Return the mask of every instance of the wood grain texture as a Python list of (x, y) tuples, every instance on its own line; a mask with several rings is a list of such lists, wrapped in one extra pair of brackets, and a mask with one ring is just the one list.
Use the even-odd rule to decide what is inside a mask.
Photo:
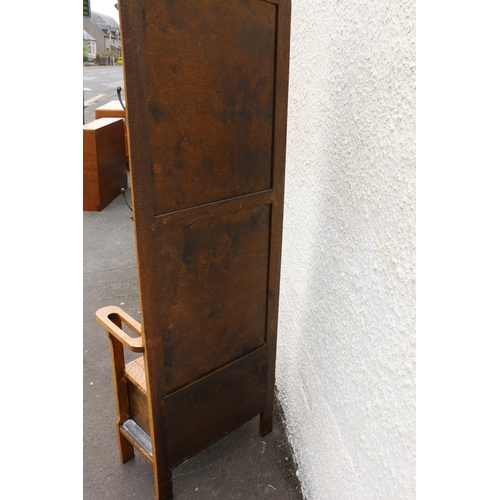
[(270, 193), (258, 193), (223, 202), (177, 212), (156, 221), (157, 262), (163, 262), (159, 270), (158, 319), (162, 321), (164, 361), (165, 391), (169, 393), (251, 352), (264, 344), (266, 336), (266, 312), (270, 226)]
[(147, 114), (154, 182), (154, 210), (157, 215), (214, 201), (271, 188), (274, 100), (274, 79), (276, 7), (265, 2), (244, 0), (224, 1), (201, 0), (194, 2), (172, 0), (167, 2), (149, 2), (145, 15), (145, 52), (147, 60), (146, 89), (148, 104)]
[(217, 371), (166, 397), (164, 401), (165, 421), (167, 429), (167, 445), (170, 467), (174, 467), (237, 428), (264, 410), (266, 402), (266, 395), (268, 363), (268, 348), (265, 346)]
[(127, 187), (127, 168), (126, 164), (123, 120), (118, 118), (102, 118), (83, 126), (83, 209), (90, 211), (99, 211), (104, 208), (120, 194), (121, 187)]
[(144, 364), (144, 357), (142, 356), (129, 362), (125, 365), (125, 374), (128, 379), (140, 390), (145, 394), (147, 394), (146, 378)]
[[(144, 352), (143, 339), (141, 338), (142, 334), (142, 327), (137, 321), (126, 313), (120, 308), (116, 306), (107, 306), (99, 309), (96, 313), (96, 319), (106, 330), (110, 335), (114, 337), (123, 345), (133, 352)], [(121, 328), (122, 323), (128, 326), (138, 337), (132, 337)]]

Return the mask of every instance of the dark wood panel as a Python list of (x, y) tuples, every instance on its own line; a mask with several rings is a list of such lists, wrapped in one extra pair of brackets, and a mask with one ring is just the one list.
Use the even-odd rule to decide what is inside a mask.
[(259, 349), (188, 386), (164, 398), (164, 410), (166, 427), (169, 467), (174, 467), (205, 448), (260, 413), (265, 410), (268, 364), (268, 347), (264, 346)]
[(157, 220), (155, 226), (159, 284), (158, 320), (162, 323), (163, 336), (165, 389), (166, 394), (188, 384), (263, 345), (266, 337), (266, 314), (271, 206), (269, 193), (261, 193), (175, 213)]
[(169, 0), (169, 2), (148, 2), (145, 17), (145, 51), (147, 59), (146, 87), (150, 144), (154, 189), (154, 208), (155, 215), (271, 188), (275, 71), (276, 5), (258, 0), (199, 0), (195, 2), (183, 0)]

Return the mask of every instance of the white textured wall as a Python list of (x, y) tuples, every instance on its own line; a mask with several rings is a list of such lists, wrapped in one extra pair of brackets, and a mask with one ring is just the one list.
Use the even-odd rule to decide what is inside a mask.
[(415, 81), (415, 2), (400, 0), (293, 0), (292, 15), (287, 167), (277, 370), (278, 395), (283, 407), (304, 493), (308, 500), (415, 499)]

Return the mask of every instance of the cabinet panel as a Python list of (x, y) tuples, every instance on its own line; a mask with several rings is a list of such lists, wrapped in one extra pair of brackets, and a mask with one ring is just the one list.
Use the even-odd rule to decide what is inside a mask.
[(271, 188), (276, 44), (276, 5), (261, 1), (222, 1), (205, 0), (195, 1), (171, 0), (167, 2), (156, 2), (145, 13), (146, 96), (152, 171), (154, 186), (154, 211), (155, 215)]

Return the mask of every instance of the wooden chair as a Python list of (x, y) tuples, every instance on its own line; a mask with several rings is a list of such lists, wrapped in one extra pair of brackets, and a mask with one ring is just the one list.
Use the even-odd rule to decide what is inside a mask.
[[(120, 0), (129, 145), (130, 169), (142, 319), (142, 326), (115, 306), (98, 310), (97, 317), (108, 333), (111, 343), (118, 414), (117, 428), (121, 460), (130, 460), (136, 448), (153, 465), (157, 500), (173, 498), (171, 470), (259, 414), (261, 436), (272, 430), (284, 188), (290, 21), (290, 0), (206, 0), (167, 2), (156, 0)], [(144, 356), (125, 364), (123, 346)]]

